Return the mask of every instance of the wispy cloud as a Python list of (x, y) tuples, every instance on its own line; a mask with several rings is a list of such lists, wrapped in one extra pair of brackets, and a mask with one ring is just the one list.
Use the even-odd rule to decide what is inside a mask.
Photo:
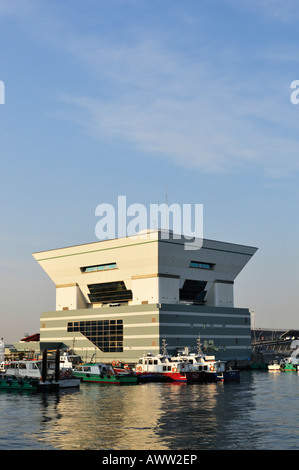
[[(210, 171), (261, 171), (269, 176), (288, 176), (299, 169), (298, 158), (299, 144), (291, 129), (295, 129), (294, 110), (289, 101), (287, 74), (279, 71), (280, 59), (276, 52), (268, 48), (262, 52), (252, 49), (244, 51), (241, 47), (221, 44), (221, 38), (212, 44), (206, 43), (204, 34), (197, 32), (195, 44), (190, 43), (190, 49), (176, 47), (175, 30), (169, 27), (167, 38), (161, 30), (156, 29), (154, 34), (150, 37), (150, 28), (145, 32), (137, 28), (121, 42), (103, 31), (77, 32), (66, 16), (56, 17), (52, 10), (49, 16), (39, 3), (32, 1), (31, 6), (37, 10), (31, 16), (29, 25), (38, 24), (35, 34), (72, 57), (89, 76), (92, 84), (88, 92), (73, 94), (61, 89), (61, 102), (64, 106), (63, 116), (74, 120), (81, 125), (95, 138), (122, 141), (138, 150), (144, 158), (166, 158), (178, 165)], [(263, 0), (251, 3), (251, 7), (263, 13), (269, 8), (280, 9), (280, 3), (275, 0)], [(291, 13), (295, 4), (289, 0), (285, 11)], [(188, 27), (190, 20), (185, 17), (181, 20), (184, 27)], [(276, 57), (277, 68), (273, 68), (273, 53)], [(13, 3), (25, 8), (22, 0)], [(240, 0), (237, 6), (247, 6)], [(273, 79), (273, 71), (278, 74)]]
[[(278, 79), (269, 82), (269, 75), (263, 71), (247, 77), (241, 71), (245, 61), (232, 51), (234, 68), (225, 67), (226, 51), (223, 58), (219, 52), (212, 60), (208, 59), (205, 51), (198, 51), (198, 61), (189, 60), (174, 51), (167, 51), (157, 42), (139, 44), (128, 49), (106, 44), (105, 49), (91, 47), (80, 39), (80, 46), (73, 49), (99, 79), (104, 91), (108, 80), (112, 97), (100, 92), (89, 96), (64, 96), (65, 101), (86, 117), (85, 125), (99, 138), (120, 139), (132, 144), (146, 156), (171, 158), (178, 165), (200, 168), (207, 171), (224, 171), (258, 169), (272, 176), (287, 175), (298, 169), (297, 157), (298, 143), (295, 138), (284, 138), (284, 132), (288, 121), (290, 126), (294, 126), (289, 98), (288, 83)], [(221, 60), (223, 64), (221, 77), (218, 66)]]

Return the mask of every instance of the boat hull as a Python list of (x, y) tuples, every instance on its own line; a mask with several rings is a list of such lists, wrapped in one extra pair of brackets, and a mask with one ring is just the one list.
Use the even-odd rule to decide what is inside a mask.
[(46, 380), (44, 382), (36, 378), (23, 377), (9, 376), (2, 376), (0, 379), (0, 390), (22, 390), (43, 392), (54, 391), (67, 388), (79, 388), (80, 384), (80, 380), (71, 378), (72, 379), (59, 380), (58, 382)]
[(297, 372), (299, 369), (299, 365), (297, 364), (288, 363), (286, 364), (281, 365), (280, 370), (286, 372)]
[(212, 372), (206, 372), (204, 381), (207, 382), (220, 382), (218, 381), (227, 382), (239, 382), (240, 380), (240, 371), (238, 370), (229, 370), (221, 372), (216, 371)]
[(240, 380), (240, 371), (236, 370), (228, 370), (230, 371), (225, 371), (218, 376), (217, 379), (218, 380), (226, 382), (239, 382)]
[(196, 371), (188, 372), (184, 373), (176, 372), (149, 372), (146, 371), (142, 372), (137, 372), (137, 375), (140, 381), (147, 381), (174, 382), (191, 383), (204, 382), (204, 374)]
[(74, 371), (74, 376), (84, 382), (103, 384), (120, 385), (133, 385), (138, 383), (138, 378), (134, 375), (125, 374), (121, 375), (101, 374), (96, 374), (90, 373), (86, 374), (79, 372)]

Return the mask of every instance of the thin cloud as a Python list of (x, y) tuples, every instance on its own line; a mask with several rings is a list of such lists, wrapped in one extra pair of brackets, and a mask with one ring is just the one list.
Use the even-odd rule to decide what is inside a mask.
[[(61, 90), (62, 117), (73, 120), (95, 138), (122, 141), (138, 150), (144, 158), (165, 158), (177, 165), (209, 171), (261, 171), (269, 176), (289, 175), (298, 170), (297, 156), (299, 149), (295, 134), (291, 135), (290, 129), (295, 129), (294, 110), (290, 104), (283, 76), (270, 59), (272, 71), (268, 71), (255, 49), (250, 51), (251, 55), (247, 57), (242, 48), (221, 45), (216, 41), (212, 44), (207, 44), (204, 34), (197, 36), (194, 45), (189, 37), (190, 49), (173, 47), (176, 32), (169, 26), (168, 34), (155, 29), (155, 35), (150, 39), (150, 25), (145, 33), (137, 28), (120, 43), (111, 34), (107, 36), (100, 30), (95, 33), (76, 33), (66, 16), (56, 17), (54, 10), (50, 14), (33, 0), (30, 4), (34, 13), (27, 24), (39, 38), (63, 51), (74, 59), (89, 77), (91, 85), (89, 93), (72, 95)], [(267, 9), (270, 5), (280, 8), (275, 0), (265, 0), (260, 2), (252, 2), (252, 9)], [(24, 1), (14, 0), (12, 5), (21, 7), (16, 15), (24, 15)], [(288, 12), (295, 4), (288, 1)], [(237, 7), (244, 6), (244, 1), (238, 1)], [(273, 79), (273, 72), (279, 73), (277, 78)], [(187, 25), (185, 17), (181, 23)], [(0, 1), (0, 8), (5, 3)]]

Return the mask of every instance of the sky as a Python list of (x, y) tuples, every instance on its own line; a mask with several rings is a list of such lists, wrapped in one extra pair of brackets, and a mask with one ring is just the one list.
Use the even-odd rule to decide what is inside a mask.
[(203, 238), (254, 246), (259, 249), (235, 281), (235, 306), (248, 308), (253, 312), (254, 326), (261, 328), (299, 328), (298, 292), (299, 106), (292, 97), (291, 83), (299, 79), (299, 12), (297, 0), (74, 0), (0, 0), (0, 85), (4, 96), (0, 97), (0, 335), (6, 343), (18, 341), (25, 335), (39, 332), (39, 319), (43, 311), (55, 310), (55, 286), (31, 255), (35, 252), (96, 241), (97, 205), (107, 203), (117, 207), (118, 196), (126, 196), (128, 205), (138, 203), (147, 207), (165, 202), (166, 194), (168, 204), (203, 204)]

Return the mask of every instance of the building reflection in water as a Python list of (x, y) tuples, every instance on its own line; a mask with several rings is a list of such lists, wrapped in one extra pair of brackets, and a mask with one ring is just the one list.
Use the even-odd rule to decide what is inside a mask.
[(200, 449), (216, 430), (219, 418), (218, 414), (219, 404), (223, 390), (222, 384), (203, 384), (149, 383), (136, 386), (124, 386), (118, 387), (93, 384), (82, 384), (79, 392), (61, 394), (56, 398), (44, 398), (49, 403), (43, 402), (41, 429), (38, 436), (38, 440), (44, 440), (55, 448), (67, 449), (138, 450)]

